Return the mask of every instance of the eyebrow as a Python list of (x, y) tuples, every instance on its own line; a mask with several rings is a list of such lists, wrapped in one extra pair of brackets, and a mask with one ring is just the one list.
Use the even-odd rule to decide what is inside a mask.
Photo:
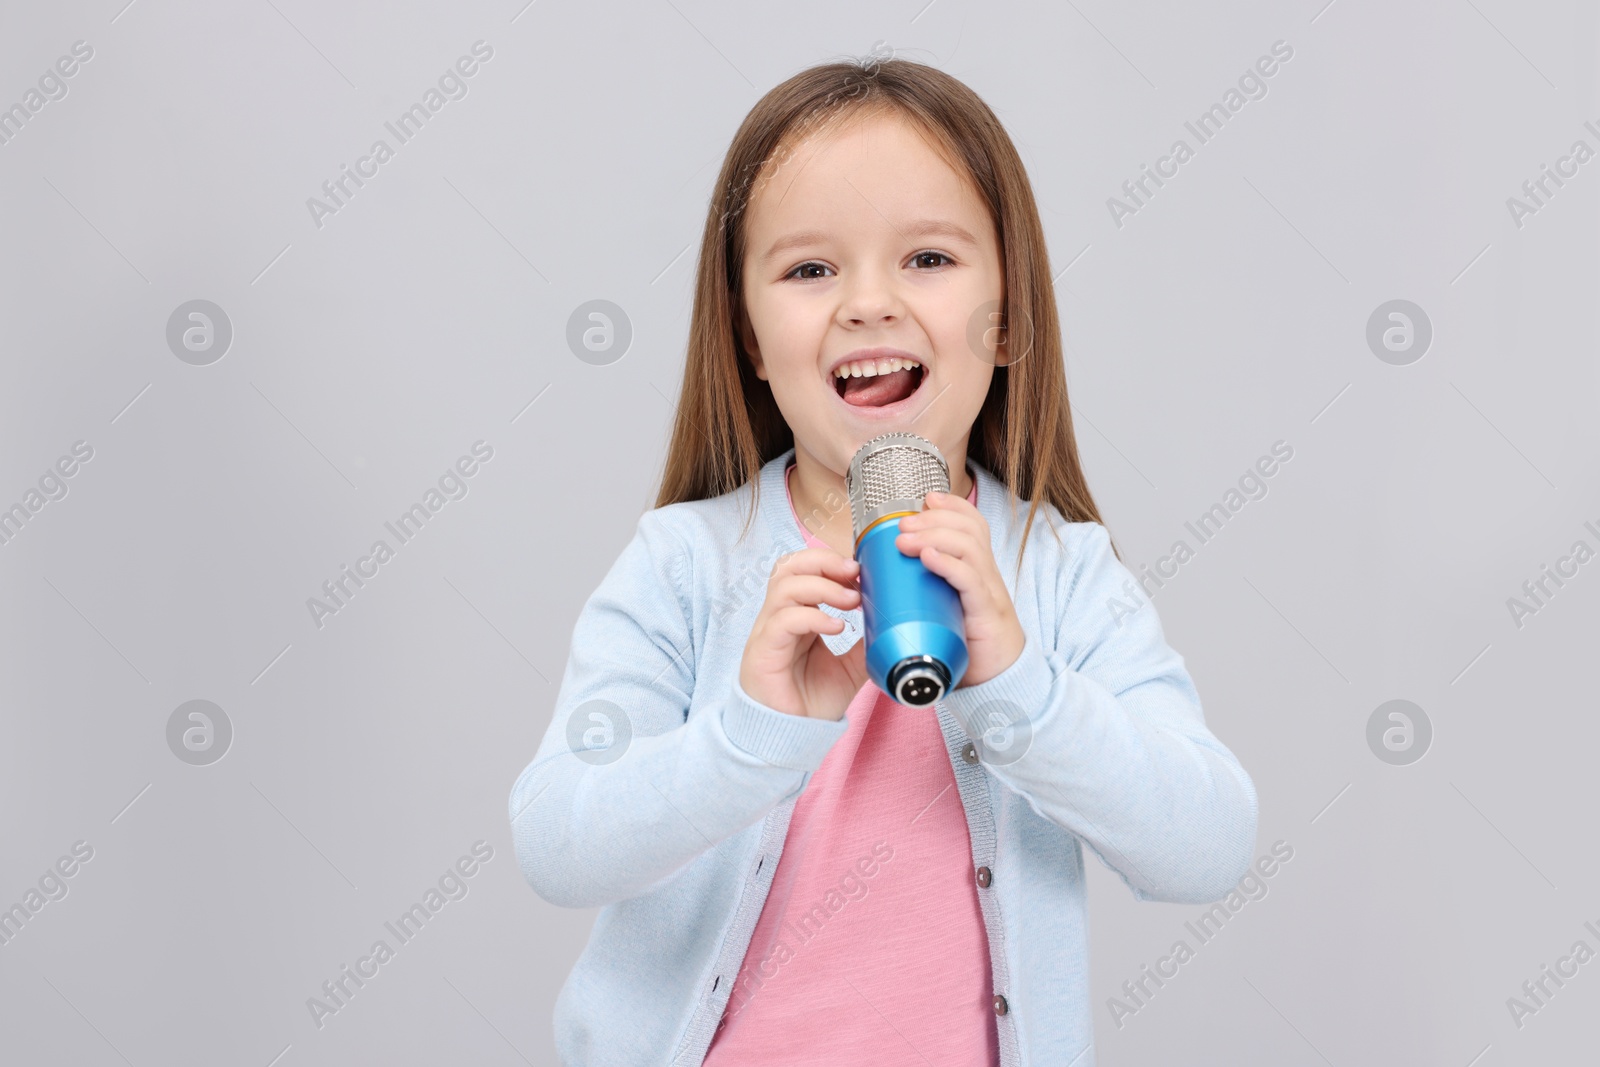
[[(943, 236), (977, 247), (978, 241), (967, 229), (949, 220), (931, 218), (914, 220), (902, 228), (897, 228), (897, 232), (909, 239), (918, 239), (933, 236)], [(809, 230), (790, 234), (776, 241), (763, 256), (763, 262), (773, 259), (785, 252), (815, 244), (827, 242), (829, 235), (821, 231)]]

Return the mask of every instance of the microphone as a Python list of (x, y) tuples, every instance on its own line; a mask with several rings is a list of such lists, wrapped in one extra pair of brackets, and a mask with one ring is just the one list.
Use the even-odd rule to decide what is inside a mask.
[(901, 517), (924, 510), (923, 497), (929, 491), (949, 492), (948, 464), (933, 442), (910, 432), (891, 432), (872, 438), (857, 450), (845, 476), (853, 521), (855, 559), (860, 566), (866, 666), (873, 682), (897, 703), (917, 708), (936, 702), (959, 683), (969, 664), (959, 595), (946, 580), (927, 569), (919, 557), (904, 555), (895, 544)]

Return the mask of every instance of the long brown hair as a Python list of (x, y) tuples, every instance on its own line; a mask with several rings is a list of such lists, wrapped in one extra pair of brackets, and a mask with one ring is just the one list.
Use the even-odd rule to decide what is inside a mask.
[(757, 377), (739, 338), (746, 209), (768, 166), (785, 146), (830, 123), (874, 111), (892, 111), (919, 126), (969, 178), (987, 206), (998, 235), (1005, 281), (1002, 322), (1006, 345), (969, 438), (968, 455), (1002, 481), (1019, 500), (1031, 500), (1023, 544), (1041, 502), (1052, 504), (1068, 522), (1101, 521), (1081, 467), (1074, 438), (1052, 282), (1039, 214), (1022, 161), (996, 115), (966, 84), (937, 69), (911, 60), (873, 57), (807, 68), (766, 93), (743, 120), (724, 158), (702, 235), (685, 371), (656, 507), (719, 496), (752, 482), (752, 505), (740, 537), (756, 514), (760, 467), (795, 444), (768, 385)]

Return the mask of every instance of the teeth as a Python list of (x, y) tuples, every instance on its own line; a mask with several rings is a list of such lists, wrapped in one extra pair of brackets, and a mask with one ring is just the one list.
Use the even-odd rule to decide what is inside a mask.
[(873, 361), (869, 360), (852, 362), (840, 366), (835, 372), (836, 378), (857, 377), (870, 377), (894, 372), (904, 369), (922, 366), (917, 361), (896, 357)]

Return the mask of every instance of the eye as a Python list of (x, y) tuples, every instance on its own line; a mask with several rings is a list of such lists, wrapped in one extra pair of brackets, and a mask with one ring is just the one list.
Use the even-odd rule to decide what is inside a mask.
[[(794, 278), (798, 273), (812, 269), (830, 270), (826, 265), (816, 261), (808, 261), (799, 265), (794, 268), (783, 277), (787, 278)], [(807, 275), (802, 278), (796, 280), (814, 280), (819, 276), (815, 275)]]
[(954, 260), (946, 254), (935, 250), (925, 250), (915, 254), (912, 258), (913, 263), (925, 260), (926, 257), (933, 257), (944, 260), (944, 264), (939, 263), (929, 264), (927, 266), (938, 267), (947, 264), (953, 264)]

